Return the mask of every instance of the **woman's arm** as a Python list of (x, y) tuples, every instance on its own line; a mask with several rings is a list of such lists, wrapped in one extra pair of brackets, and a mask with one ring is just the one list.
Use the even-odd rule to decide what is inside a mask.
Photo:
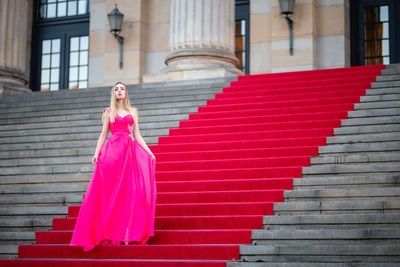
[(102, 117), (103, 124), (101, 133), (98, 139), (96, 148), (92, 161), (92, 162), (94, 165), (97, 161), (98, 155), (100, 151), (103, 146), (108, 134), (109, 128), (109, 123), (110, 111), (107, 109), (106, 108), (103, 112)]
[(138, 119), (138, 113), (136, 108), (135, 107), (131, 107), (132, 113), (134, 120), (133, 136), (134, 138), (153, 158), (155, 161), (155, 157), (154, 155), (145, 142), (140, 133)]

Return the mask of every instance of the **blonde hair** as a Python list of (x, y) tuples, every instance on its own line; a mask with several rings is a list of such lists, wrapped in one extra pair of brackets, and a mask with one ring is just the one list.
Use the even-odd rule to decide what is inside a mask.
[(121, 100), (123, 101), (123, 106), (125, 110), (129, 111), (129, 113), (133, 116), (131, 107), (129, 99), (128, 91), (126, 85), (122, 82), (117, 82), (112, 86), (111, 93), (111, 97), (110, 110), (111, 108), (110, 121), (114, 123), (115, 117), (117, 114), (117, 101), (115, 93), (115, 87), (119, 84), (123, 85), (125, 89), (125, 99)]

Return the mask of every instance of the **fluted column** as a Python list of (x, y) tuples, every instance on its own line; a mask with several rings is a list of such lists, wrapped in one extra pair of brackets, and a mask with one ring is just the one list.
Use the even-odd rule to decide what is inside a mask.
[(27, 72), (26, 68), (27, 64), (27, 44), (29, 29), (28, 30), (29, 8), (29, 0), (1, 0), (0, 3), (0, 93), (9, 93), (30, 91), (26, 86), (28, 82)]
[(170, 35), (169, 46), (171, 51), (166, 60), (167, 67), (165, 71), (199, 70), (211, 70), (216, 68), (225, 69), (225, 76), (230, 75), (236, 75), (241, 73), (237, 67), (238, 61), (234, 54), (235, 0), (171, 0), (170, 5)]

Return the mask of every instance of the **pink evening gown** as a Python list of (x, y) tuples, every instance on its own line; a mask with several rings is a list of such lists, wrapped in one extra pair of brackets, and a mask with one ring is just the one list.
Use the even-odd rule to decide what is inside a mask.
[(123, 117), (116, 115), (114, 123), (110, 122), (110, 128), (112, 135), (106, 142), (99, 153), (98, 160), (96, 164), (79, 212), (73, 234), (71, 239), (70, 246), (82, 247), (85, 252), (94, 248), (104, 240), (112, 243), (129, 242), (137, 242), (143, 244), (154, 234), (154, 225), (156, 196), (155, 173), (155, 161), (150, 155), (138, 142), (133, 139), (133, 118), (130, 114)]

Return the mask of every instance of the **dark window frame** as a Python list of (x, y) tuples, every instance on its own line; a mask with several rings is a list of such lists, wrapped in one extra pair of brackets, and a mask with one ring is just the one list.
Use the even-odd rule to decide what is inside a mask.
[(364, 23), (365, 19), (364, 8), (370, 6), (376, 6), (387, 5), (389, 8), (389, 45), (390, 63), (400, 63), (400, 1), (396, 0), (352, 0), (350, 3), (350, 20), (351, 42), (351, 65), (356, 66), (365, 65), (365, 44), (364, 35), (365, 37)]
[[(243, 74), (249, 74), (250, 72), (250, 4), (249, 0), (236, 0), (235, 11), (235, 22), (238, 20), (245, 20), (246, 22), (245, 35), (245, 60), (244, 65), (245, 73)], [(236, 48), (235, 46), (235, 50), (236, 52)]]
[[(40, 18), (40, 0), (35, 0), (32, 33), (32, 40), (30, 70), (30, 88), (34, 91), (40, 91), (41, 83), (41, 63), (42, 40), (48, 39), (61, 38), (60, 76), (59, 83), (59, 90), (68, 89), (69, 65), (69, 38), (73, 36), (80, 36), (85, 35), (89, 36), (89, 24), (90, 14), (50, 18)], [(90, 0), (89, 0), (87, 7), (90, 8)]]

